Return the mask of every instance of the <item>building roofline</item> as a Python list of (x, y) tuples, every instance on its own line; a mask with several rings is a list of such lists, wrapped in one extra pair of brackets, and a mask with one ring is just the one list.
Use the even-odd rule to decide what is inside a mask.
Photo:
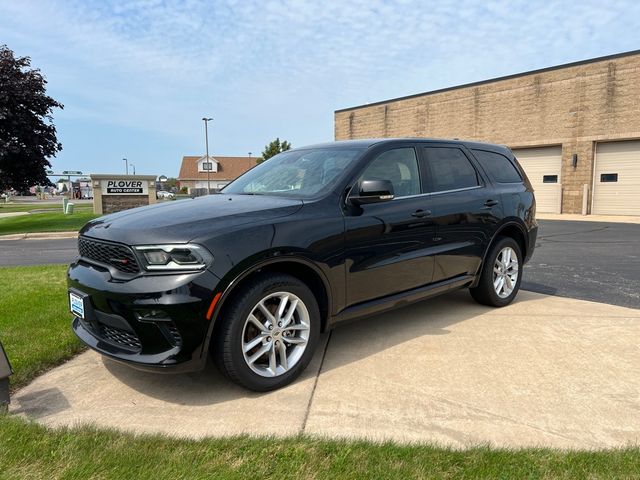
[[(203, 180), (207, 180), (206, 174), (204, 177), (196, 177), (198, 178), (190, 177), (176, 177), (177, 180), (182, 181), (198, 181)], [(222, 178), (216, 177), (211, 177), (210, 180), (213, 181), (229, 181), (233, 180), (238, 177), (230, 178), (226, 177)]]
[(525, 76), (584, 65), (640, 54), (640, 49), (610, 55), (593, 58), (529, 71), (479, 81), (435, 90), (418, 93), (360, 105), (336, 110), (333, 113), (338, 113), (355, 110), (362, 108), (387, 104), (393, 102), (440, 93), (478, 86)]
[(118, 174), (97, 174), (93, 173), (88, 176), (92, 180), (112, 179), (117, 178), (121, 180), (127, 179), (128, 180), (144, 180), (155, 181), (159, 176), (153, 175), (143, 175), (139, 174), (137, 175), (129, 174), (123, 175), (122, 173)]

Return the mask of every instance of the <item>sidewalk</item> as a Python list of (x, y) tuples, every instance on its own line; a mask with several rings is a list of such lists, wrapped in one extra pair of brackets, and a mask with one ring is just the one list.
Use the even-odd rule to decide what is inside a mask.
[(0, 219), (2, 218), (6, 218), (10, 217), (19, 216), (29, 215), (31, 213), (29, 212), (9, 212), (5, 213), (0, 213)]
[(636, 224), (640, 224), (640, 216), (593, 215), (569, 214), (536, 213), (536, 218), (539, 220), (555, 220), (574, 221), (597, 222), (606, 222)]
[(23, 233), (3, 235), (0, 235), (0, 241), (5, 240), (24, 240), (22, 239), (30, 240), (57, 239), (74, 238), (78, 236), (78, 231), (67, 231), (65, 232), (43, 232)]

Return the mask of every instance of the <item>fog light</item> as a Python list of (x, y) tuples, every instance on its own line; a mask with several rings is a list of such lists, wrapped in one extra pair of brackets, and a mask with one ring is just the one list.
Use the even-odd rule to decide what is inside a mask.
[(153, 322), (162, 321), (166, 322), (171, 321), (170, 316), (164, 311), (160, 309), (149, 309), (147, 310), (140, 310), (135, 313), (136, 317), (139, 321), (146, 322)]

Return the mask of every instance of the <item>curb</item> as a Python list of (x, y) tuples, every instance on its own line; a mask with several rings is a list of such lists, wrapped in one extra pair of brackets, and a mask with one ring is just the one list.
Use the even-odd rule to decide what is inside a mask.
[(10, 212), (4, 213), (0, 212), (0, 219), (5, 218), (9, 218), (17, 216), (25, 216), (30, 214), (30, 212)]
[(66, 231), (68, 232), (44, 232), (24, 233), (4, 235), (0, 235), (0, 241), (7, 240), (31, 240), (54, 239), (62, 239), (75, 238), (78, 236), (78, 232), (74, 231), (72, 232)]

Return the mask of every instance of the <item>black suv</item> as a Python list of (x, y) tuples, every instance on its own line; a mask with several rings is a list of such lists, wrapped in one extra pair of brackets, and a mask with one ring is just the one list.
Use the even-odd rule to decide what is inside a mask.
[(134, 209), (102, 217), (87, 224), (79, 234), (79, 255), (67, 272), (74, 331), (83, 342), (104, 355), (142, 369), (181, 372), (202, 369), (210, 351), (218, 367), (228, 378), (252, 390), (266, 391), (292, 382), (309, 363), (322, 333), (340, 322), (374, 314), (458, 288), (468, 288), (477, 302), (498, 307), (511, 303), (519, 290), (523, 265), (531, 257), (537, 235), (533, 189), (511, 151), (503, 146), (462, 141), (415, 139), (383, 139), (337, 142), (286, 151), (256, 166), (215, 195)]

